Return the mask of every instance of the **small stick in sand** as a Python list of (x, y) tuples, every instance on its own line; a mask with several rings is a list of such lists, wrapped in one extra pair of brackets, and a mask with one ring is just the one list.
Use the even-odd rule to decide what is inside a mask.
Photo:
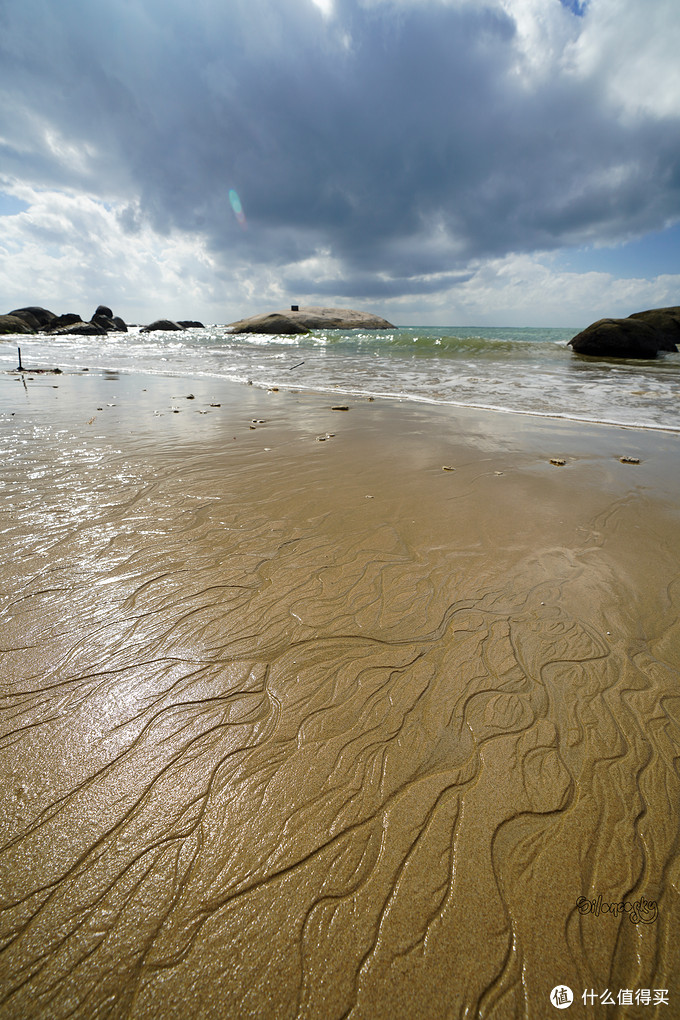
[(18, 356), (19, 360), (18, 371), (23, 371), (23, 368), (21, 358), (21, 348), (19, 347), (17, 348), (18, 352)]

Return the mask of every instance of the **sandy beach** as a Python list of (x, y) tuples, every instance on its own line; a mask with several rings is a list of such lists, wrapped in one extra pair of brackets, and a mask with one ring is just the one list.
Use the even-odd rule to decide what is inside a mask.
[(569, 986), (575, 997), (567, 1016), (670, 1017), (680, 1011), (680, 777), (680, 480), (680, 435), (415, 403), (272, 391), (216, 380), (85, 373), (0, 375), (2, 441), (1, 686), (0, 1016), (10, 1018), (428, 1018), (545, 1018), (554, 987)]

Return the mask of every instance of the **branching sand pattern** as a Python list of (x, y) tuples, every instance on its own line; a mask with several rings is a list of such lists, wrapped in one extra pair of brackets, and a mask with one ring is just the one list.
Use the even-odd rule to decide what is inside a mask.
[[(353, 1017), (544, 1017), (552, 985), (678, 989), (680, 704), (677, 560), (639, 493), (610, 502), (578, 528), (579, 542), (541, 546), (512, 527), (493, 550), (489, 512), (458, 528), (472, 512), (470, 479), (419, 545), (383, 492), (383, 513), (346, 479), (337, 513), (320, 501), (305, 510), (255, 479), (240, 484), (198, 452), (148, 467), (112, 453), (96, 457), (83, 446), (65, 461), (30, 465), (39, 481), (32, 491), (25, 463), (14, 467), (22, 495), (4, 501), (16, 514), (4, 534), (15, 559), (3, 568), (2, 711), (1, 992), (3, 1017)], [(659, 905), (655, 923), (580, 915), (575, 900), (600, 894), (607, 902), (645, 898)], [(655, 587), (644, 593), (625, 553), (633, 542)]]

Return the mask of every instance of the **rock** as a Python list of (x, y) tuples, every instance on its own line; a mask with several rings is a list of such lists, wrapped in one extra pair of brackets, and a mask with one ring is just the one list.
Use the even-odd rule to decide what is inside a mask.
[(122, 319), (114, 318), (101, 314), (96, 313), (93, 317), (91, 321), (101, 327), (106, 332), (127, 332), (127, 327)]
[(206, 328), (202, 322), (190, 320), (178, 320), (179, 325), (185, 328)]
[(80, 336), (91, 335), (106, 335), (106, 330), (94, 322), (85, 322), (82, 321), (60, 326), (51, 331), (52, 335), (76, 335)]
[(367, 312), (344, 309), (317, 307), (306, 307), (253, 316), (230, 324), (228, 328), (232, 332), (281, 333), (288, 334), (304, 332), (314, 329), (384, 329), (395, 328), (387, 320)]
[(114, 329), (114, 325), (110, 317), (102, 314), (95, 313), (90, 321), (99, 326), (106, 332)]
[(593, 356), (640, 359), (655, 358), (659, 351), (677, 352), (677, 344), (680, 340), (680, 306), (636, 313), (626, 318), (618, 319), (605, 318), (593, 323), (571, 340), (569, 344), (576, 353)]
[(367, 329), (389, 329), (394, 328), (393, 324), (381, 317), (368, 312), (345, 309), (318, 307), (307, 307), (288, 313), (294, 321), (302, 323), (309, 329), (354, 329), (358, 328)]
[(163, 319), (154, 321), (150, 324), (145, 326), (140, 329), (141, 333), (160, 330), (173, 331), (181, 331), (184, 327), (178, 323), (171, 320)]
[(28, 306), (23, 308), (13, 310), (7, 314), (22, 318), (34, 329), (40, 330), (47, 325), (56, 317), (54, 313), (44, 308), (37, 306)]
[(107, 306), (99, 305), (95, 311), (90, 321), (100, 326), (106, 332), (127, 332), (127, 326), (122, 318), (114, 316), (112, 310)]
[(258, 315), (232, 323), (227, 327), (231, 333), (249, 333), (290, 335), (308, 333), (308, 329), (284, 313), (277, 312)]
[(7, 334), (29, 334), (34, 332), (34, 328), (31, 327), (25, 319), (14, 314), (9, 314), (5, 315), (0, 315), (0, 335)]
[(629, 319), (638, 320), (655, 329), (667, 346), (660, 346), (659, 350), (677, 351), (677, 345), (680, 341), (680, 306), (673, 306), (663, 308), (653, 309), (632, 314)]
[(82, 322), (81, 316), (76, 313), (66, 313), (59, 316), (57, 316), (52, 320), (47, 328), (50, 331), (55, 330), (59, 327), (76, 323)]

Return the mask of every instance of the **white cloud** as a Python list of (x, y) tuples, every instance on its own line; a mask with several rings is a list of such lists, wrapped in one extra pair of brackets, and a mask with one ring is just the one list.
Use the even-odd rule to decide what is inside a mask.
[(218, 288), (219, 269), (199, 238), (177, 232), (161, 237), (146, 224), (131, 235), (121, 224), (122, 204), (108, 205), (92, 196), (34, 189), (17, 183), (4, 188), (30, 205), (25, 211), (3, 218), (0, 251), (4, 269), (0, 297), (6, 310), (26, 304), (41, 304), (58, 313), (74, 310), (88, 319), (99, 302), (107, 304), (129, 321), (148, 321), (160, 317), (194, 318), (196, 308), (219, 310), (219, 303), (207, 297)]
[(619, 278), (604, 272), (574, 273), (555, 268), (551, 256), (512, 255), (490, 261), (480, 266), (471, 278), (440, 298), (440, 309), (431, 323), (447, 321), (464, 324), (545, 325), (582, 327), (602, 317), (624, 317), (637, 310), (674, 304), (680, 289), (680, 274), (660, 276), (651, 280), (640, 278)]
[(516, 28), (515, 46), (517, 51), (516, 73), (534, 87), (541, 78), (548, 75), (553, 76), (558, 72), (565, 48), (576, 39), (581, 26), (579, 21), (556, 0), (498, 0), (500, 6), (514, 21)]
[(580, 35), (569, 47), (566, 64), (578, 76), (600, 82), (602, 89), (613, 105), (621, 107), (630, 115), (650, 115), (654, 117), (680, 117), (680, 7), (676, 0), (590, 0)]
[[(147, 322), (159, 317), (192, 318), (225, 323), (259, 310), (286, 307), (291, 302), (346, 305), (348, 300), (343, 264), (328, 248), (306, 258), (274, 266), (244, 264), (235, 251), (230, 258), (209, 252), (199, 237), (178, 231), (162, 236), (141, 220), (132, 233), (126, 226), (125, 205), (104, 203), (92, 196), (37, 190), (22, 184), (5, 182), (4, 190), (30, 205), (26, 211), (3, 217), (0, 256), (4, 265), (0, 312), (25, 304), (41, 304), (58, 313), (74, 310), (88, 319), (98, 303), (108, 304), (128, 322)], [(399, 324), (542, 325), (582, 326), (602, 316), (626, 315), (635, 310), (675, 303), (680, 289), (680, 275), (622, 279), (603, 272), (578, 273), (561, 270), (556, 255), (513, 254), (473, 263), (466, 274), (432, 273), (411, 281), (394, 280), (380, 273), (356, 304), (373, 309)], [(411, 292), (399, 297), (400, 286)]]

